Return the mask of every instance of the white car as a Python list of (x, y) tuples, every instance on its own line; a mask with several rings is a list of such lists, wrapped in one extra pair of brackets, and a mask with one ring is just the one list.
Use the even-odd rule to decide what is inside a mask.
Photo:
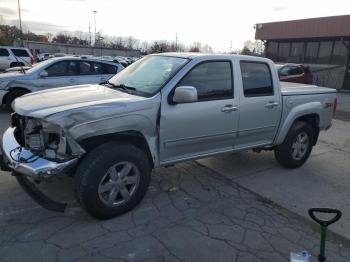
[(0, 74), (0, 105), (4, 103), (9, 110), (13, 101), (18, 97), (28, 93), (52, 88), (77, 85), (102, 83), (125, 68), (122, 65), (107, 61), (98, 61), (94, 59), (83, 59), (79, 57), (57, 57), (38, 63), (30, 69), (26, 71), (11, 72), (2, 74)]
[(0, 70), (4, 70), (11, 67), (22, 66), (29, 66), (34, 63), (34, 58), (29, 49), (28, 48), (9, 46), (0, 46)]
[(43, 61), (49, 59), (50, 54), (48, 53), (42, 53), (37, 55), (37, 60), (39, 61)]

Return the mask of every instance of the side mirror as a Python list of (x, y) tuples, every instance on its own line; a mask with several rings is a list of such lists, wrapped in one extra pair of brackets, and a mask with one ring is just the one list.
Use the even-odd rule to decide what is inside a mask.
[(38, 75), (42, 78), (44, 78), (48, 76), (48, 75), (47, 71), (44, 70)]
[(176, 88), (174, 93), (173, 100), (174, 103), (188, 103), (197, 102), (198, 100), (197, 90), (195, 87), (191, 86), (180, 86)]

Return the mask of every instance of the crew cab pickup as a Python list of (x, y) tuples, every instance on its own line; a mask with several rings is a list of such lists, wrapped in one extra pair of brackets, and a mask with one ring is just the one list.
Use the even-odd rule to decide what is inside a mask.
[(87, 212), (101, 220), (127, 212), (137, 205), (145, 195), (150, 181), (152, 169), (184, 161), (201, 158), (222, 153), (246, 150), (274, 150), (275, 157), (279, 163), (287, 168), (299, 168), (308, 158), (321, 130), (330, 128), (337, 101), (336, 90), (317, 86), (280, 82), (275, 66), (271, 60), (263, 58), (233, 55), (213, 55), (178, 53), (167, 53), (147, 56), (134, 63), (106, 82), (76, 87), (65, 87), (28, 94), (16, 99), (12, 104), (13, 110), (11, 125), (3, 135), (1, 150), (2, 168), (10, 170), (25, 190), (45, 208), (64, 211), (64, 204), (54, 201), (39, 191), (34, 182), (40, 182), (61, 174), (73, 174), (75, 181), (75, 194), (78, 201)]

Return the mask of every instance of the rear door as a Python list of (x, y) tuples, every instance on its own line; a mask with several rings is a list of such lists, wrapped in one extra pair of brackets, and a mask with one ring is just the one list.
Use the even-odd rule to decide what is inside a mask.
[(79, 64), (79, 84), (89, 84), (100, 83), (105, 81), (109, 79), (114, 75), (116, 74), (118, 70), (117, 66), (112, 65), (107, 63), (91, 61), (80, 61)]
[(40, 77), (37, 81), (39, 87), (43, 89), (50, 88), (67, 86), (74, 85), (78, 85), (78, 61), (74, 60), (66, 60), (64, 61), (58, 61), (44, 70), (48, 73), (47, 77)]
[(269, 64), (264, 62), (246, 61), (240, 61), (240, 71), (242, 88), (241, 88), (239, 125), (238, 132), (238, 137), (235, 144), (235, 148), (243, 148), (269, 144), (273, 142), (279, 124), (282, 107), (280, 99), (280, 93), (277, 89), (278, 87), (278, 82), (274, 81)]
[(10, 67), (11, 59), (10, 54), (7, 48), (0, 48), (0, 70), (2, 70), (6, 69)]

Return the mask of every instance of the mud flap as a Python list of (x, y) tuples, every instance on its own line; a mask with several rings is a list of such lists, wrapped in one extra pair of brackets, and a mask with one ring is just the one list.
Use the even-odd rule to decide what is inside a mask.
[(63, 212), (65, 211), (67, 204), (58, 202), (54, 200), (51, 199), (39, 190), (35, 185), (35, 184), (30, 181), (23, 175), (13, 172), (13, 174), (16, 178), (18, 182), (25, 192), (35, 201), (44, 208), (52, 211)]

